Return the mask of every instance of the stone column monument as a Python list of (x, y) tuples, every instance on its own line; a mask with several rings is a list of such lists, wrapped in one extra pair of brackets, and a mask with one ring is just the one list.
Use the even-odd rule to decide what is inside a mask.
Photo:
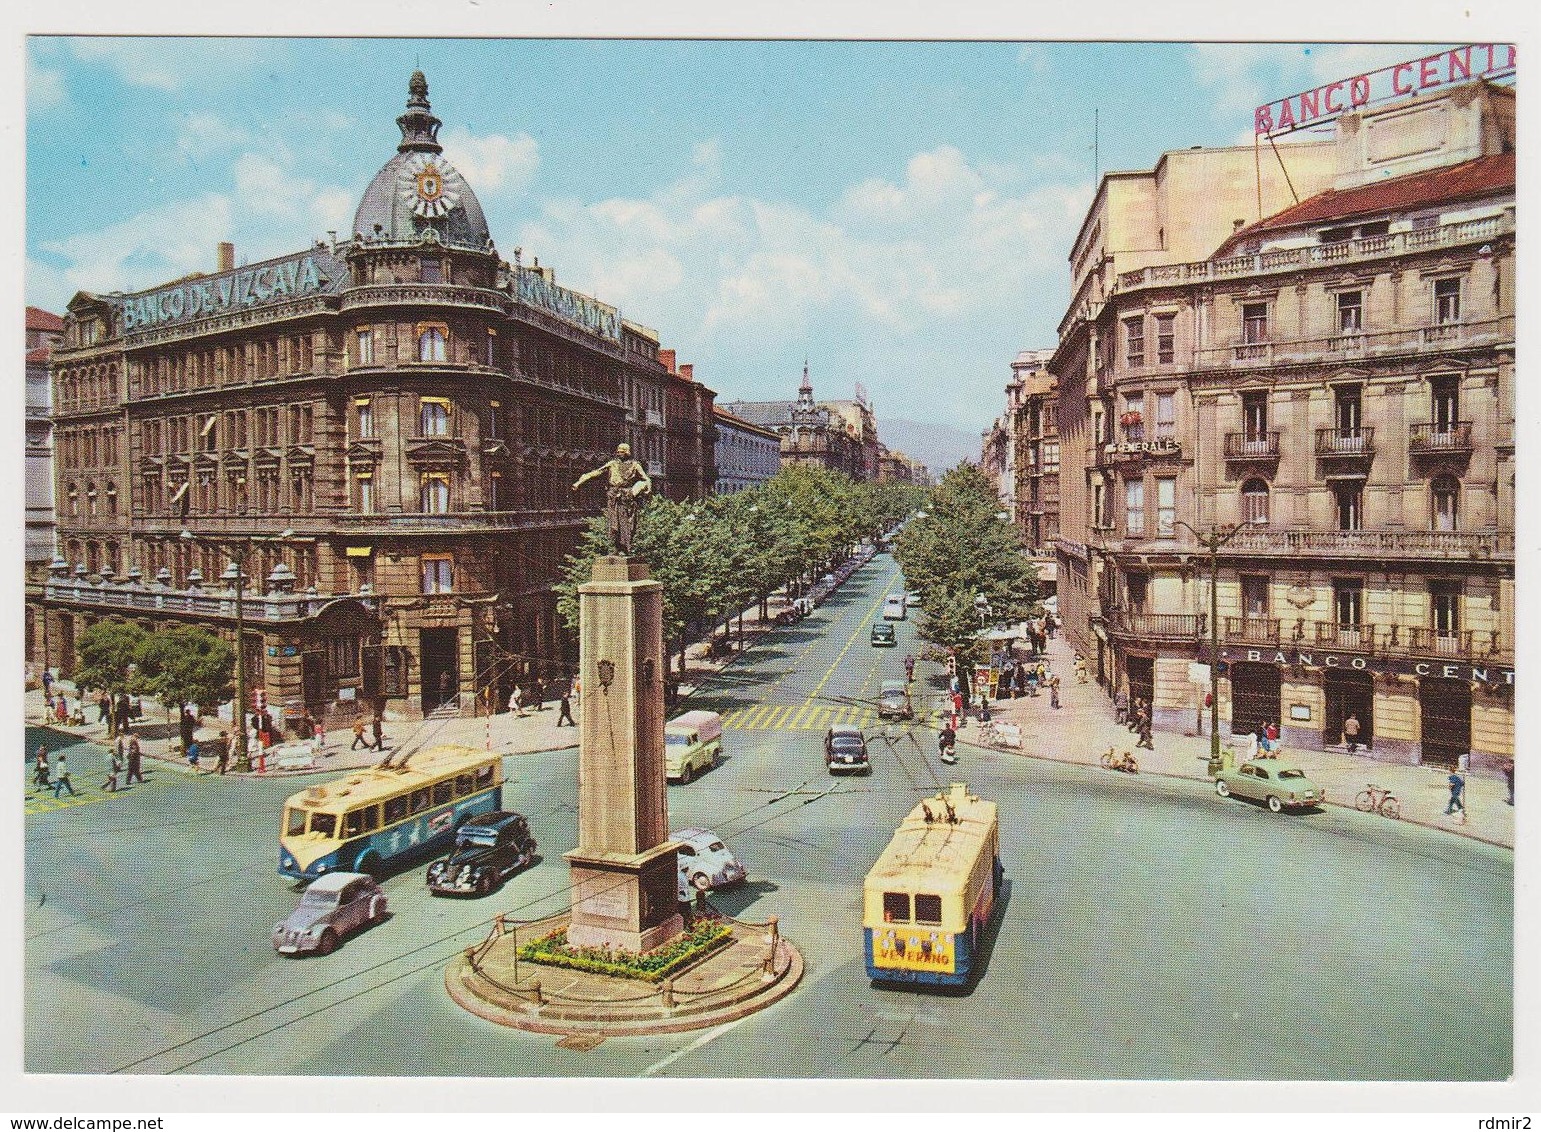
[(567, 940), (573, 946), (608, 946), (638, 953), (659, 946), (685, 930), (677, 906), (676, 843), (669, 841), (663, 742), (664, 715), (662, 615), (662, 584), (650, 579), (646, 564), (621, 554), (596, 558), (591, 580), (579, 586), (580, 668), (581, 672), (578, 847), (568, 853), (574, 894)]

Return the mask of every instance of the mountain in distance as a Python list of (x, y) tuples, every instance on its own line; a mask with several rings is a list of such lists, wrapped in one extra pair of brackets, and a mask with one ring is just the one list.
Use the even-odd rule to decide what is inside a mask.
[(942, 473), (965, 460), (978, 463), (981, 452), (980, 433), (970, 433), (947, 425), (901, 419), (885, 419), (878, 423), (878, 438), (892, 450), (897, 450), (926, 465), (933, 478), (939, 478)]

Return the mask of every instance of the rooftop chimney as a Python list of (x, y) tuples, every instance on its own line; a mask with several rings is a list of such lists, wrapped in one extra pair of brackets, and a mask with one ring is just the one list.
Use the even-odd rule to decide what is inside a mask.
[(659, 360), (670, 374), (676, 372), (676, 351), (673, 349), (659, 349), (658, 354)]
[(235, 250), (232, 242), (222, 241), (217, 244), (217, 262), (216, 271), (223, 272), (233, 270), (235, 266)]
[(693, 381), (693, 364), (681, 364), (678, 368), (679, 375), (686, 381)]

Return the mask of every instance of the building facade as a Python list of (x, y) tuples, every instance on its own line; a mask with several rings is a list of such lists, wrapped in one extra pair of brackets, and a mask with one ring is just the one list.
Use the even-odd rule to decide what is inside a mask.
[[(1240, 735), (1277, 722), (1287, 745), (1315, 748), (1338, 745), (1349, 714), (1375, 757), (1440, 766), (1492, 766), (1513, 755), (1514, 508), (1514, 91), (1477, 82), (1343, 116), (1325, 153), (1286, 146), (1296, 203), (1265, 178), (1256, 194), (1280, 205), (1238, 225), (1250, 191), (1227, 199), (1222, 176), (1193, 220), (1206, 235), (1232, 227), (1201, 256), (1118, 256), (1150, 236), (1134, 206), (1119, 221), (1105, 180), (1071, 257), (1075, 295), (1050, 369), (1058, 378), (1064, 502), (1058, 547), (1061, 605), (1067, 631), (1105, 684), (1152, 702), (1157, 726), (1192, 729), (1208, 681), (1192, 682), (1218, 639), (1222, 727)], [(1170, 154), (1138, 186), (1151, 219), (1188, 153)], [(1210, 623), (1211, 585), (1219, 616)]]
[[(245, 563), (243, 665), (248, 683), (286, 713), (348, 713), (376, 705), (405, 714), (470, 709), (478, 696), (504, 697), (516, 679), (558, 677), (575, 657), (558, 621), (552, 584), (603, 498), (597, 483), (575, 496), (570, 484), (625, 440), (668, 481), (669, 431), (645, 415), (669, 412), (670, 378), (655, 335), (602, 302), (556, 285), (551, 269), (500, 258), (473, 190), (443, 156), (424, 77), (413, 74), (398, 149), (365, 190), (348, 241), (325, 240), (292, 254), (237, 269), (230, 245), (222, 245), (217, 270), (138, 293), (79, 294), (71, 303), (52, 372), (56, 406), (56, 496), (61, 551), (44, 597), (57, 658), (67, 673), (78, 634), (101, 616), (129, 616), (153, 625), (192, 621), (234, 638), (236, 561)], [(699, 454), (688, 456), (679, 482), (696, 485)]]
[(808, 366), (805, 364), (797, 399), (793, 402), (731, 402), (724, 406), (733, 415), (778, 433), (781, 442), (780, 466), (815, 466), (843, 472), (857, 480), (869, 480), (876, 477), (879, 445), (875, 420), (869, 405), (863, 400), (815, 402)]
[(37, 616), (43, 586), (56, 551), (56, 527), (52, 473), (53, 445), (52, 394), (49, 378), (49, 362), (53, 348), (62, 339), (63, 320), (54, 313), (30, 306), (25, 310), (25, 530), (24, 553), (25, 617), (24, 638), (25, 660), (30, 666), (49, 663), (43, 619)]
[(1012, 437), (1011, 448), (1014, 462), (1013, 483), (1014, 490), (1009, 510), (1037, 558), (1051, 558), (1059, 532), (1060, 487), (1060, 451), (1058, 427), (1058, 382), (1046, 367), (1053, 350), (1023, 350), (1012, 362), (1013, 378), (1008, 390), (1008, 410)]
[(716, 411), (716, 434), (715, 455), (717, 476), (715, 490), (717, 494), (731, 494), (762, 484), (774, 476), (780, 468), (780, 436), (774, 431), (754, 424), (718, 407)]
[(928, 467), (901, 451), (889, 449), (886, 445), (879, 444), (879, 450), (877, 479), (881, 482), (895, 482), (911, 484), (919, 486), (931, 486), (931, 479)]

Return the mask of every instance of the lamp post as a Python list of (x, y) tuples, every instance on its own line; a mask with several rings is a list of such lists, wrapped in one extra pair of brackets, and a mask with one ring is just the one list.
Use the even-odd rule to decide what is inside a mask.
[(1209, 636), (1210, 698), (1210, 755), (1208, 769), (1210, 774), (1216, 774), (1221, 769), (1220, 742), (1218, 731), (1219, 677), (1218, 666), (1219, 641), (1218, 626), (1218, 551), (1243, 529), (1245, 524), (1237, 525), (1226, 530), (1213, 530), (1207, 534), (1202, 534), (1191, 525), (1181, 520), (1175, 520), (1174, 525), (1186, 528), (1208, 552), (1210, 584)]
[[(244, 564), (253, 542), (281, 542), (293, 536), (294, 530), (287, 529), (276, 536), (241, 536), (236, 541), (235, 558), (221, 575), (222, 580), (231, 582), (235, 593), (235, 683), (232, 727), (235, 744), (235, 772), (250, 773), (251, 764), (245, 715), (246, 697), (246, 682), (244, 640)], [(179, 535), (184, 540), (195, 541), (197, 537), (185, 528)]]

